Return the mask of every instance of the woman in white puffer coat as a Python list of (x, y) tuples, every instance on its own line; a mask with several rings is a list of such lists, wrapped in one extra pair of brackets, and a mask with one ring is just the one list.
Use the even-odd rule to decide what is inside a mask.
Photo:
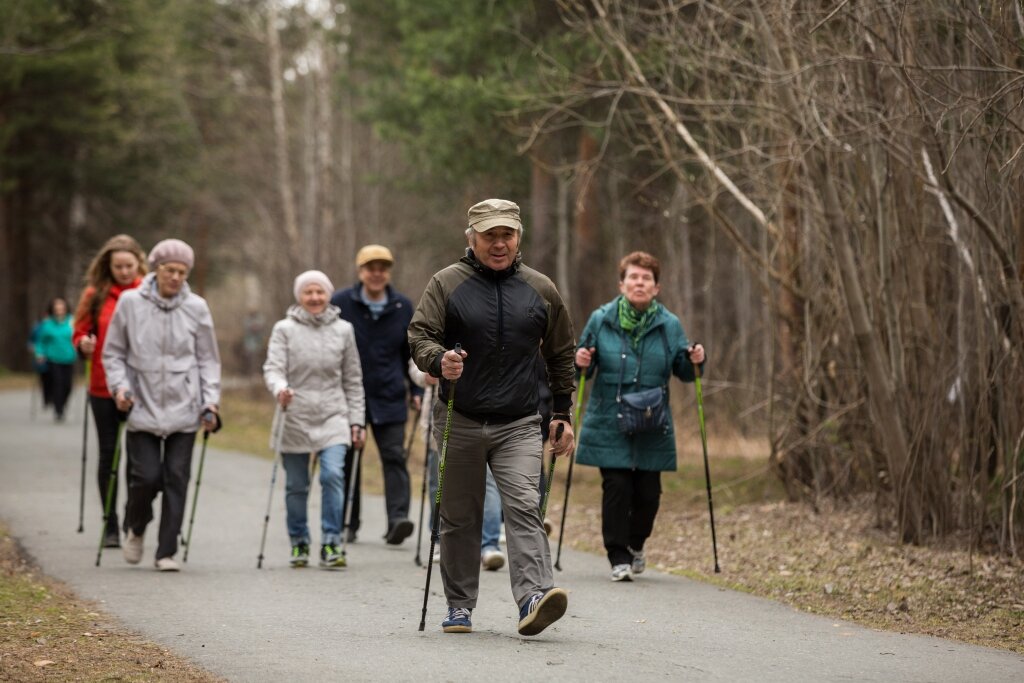
[(294, 567), (307, 566), (309, 559), (310, 536), (307, 519), (307, 504), (310, 485), (309, 455), (313, 452), (319, 460), (322, 497), (320, 567), (343, 567), (347, 563), (341, 548), (344, 503), (344, 463), (348, 447), (361, 448), (365, 440), (365, 402), (361, 366), (352, 325), (339, 317), (339, 309), (328, 302), (334, 287), (324, 273), (312, 269), (296, 277), (293, 290), (298, 304), (290, 307), (285, 318), (274, 325), (263, 370), (266, 385), (281, 407), (272, 429), (272, 448), (279, 448), (286, 475), (287, 526), (292, 546), (290, 564)]

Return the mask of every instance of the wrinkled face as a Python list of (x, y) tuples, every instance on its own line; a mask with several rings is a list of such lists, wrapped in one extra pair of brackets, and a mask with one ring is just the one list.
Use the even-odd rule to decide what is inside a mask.
[(110, 257), (110, 269), (112, 277), (115, 283), (119, 285), (124, 286), (131, 284), (138, 275), (140, 261), (132, 252), (126, 251), (114, 251)]
[(183, 263), (170, 261), (159, 265), (156, 270), (156, 278), (159, 295), (165, 298), (171, 298), (180, 292), (184, 283), (187, 279), (189, 272), (188, 267)]
[(620, 291), (633, 306), (639, 310), (645, 310), (661, 290), (659, 286), (655, 281), (653, 271), (634, 265), (629, 265), (626, 269), (625, 276), (619, 284)]
[(499, 226), (481, 233), (474, 232), (471, 246), (478, 261), (490, 268), (497, 271), (503, 270), (511, 266), (518, 251), (519, 243), (519, 230), (509, 227)]
[(363, 286), (364, 290), (370, 298), (379, 298), (384, 292), (391, 279), (391, 265), (388, 261), (375, 260), (367, 263), (359, 267), (358, 277)]
[(329, 298), (328, 294), (320, 284), (316, 283), (307, 284), (300, 292), (299, 299), (300, 305), (308, 312), (314, 315), (317, 315), (323, 312), (327, 306)]

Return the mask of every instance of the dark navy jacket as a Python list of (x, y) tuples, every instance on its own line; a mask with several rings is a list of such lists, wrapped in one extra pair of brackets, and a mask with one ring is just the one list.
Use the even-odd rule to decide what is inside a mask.
[(361, 299), (362, 284), (358, 283), (352, 287), (335, 292), (330, 301), (341, 310), (340, 317), (353, 325), (361, 363), (366, 401), (367, 422), (373, 424), (405, 423), (407, 416), (407, 387), (415, 395), (423, 396), (423, 389), (413, 384), (408, 374), (410, 351), (407, 338), (407, 329), (414, 311), (411, 301), (391, 287), (387, 287), (388, 303), (378, 319), (374, 320), (367, 305)]

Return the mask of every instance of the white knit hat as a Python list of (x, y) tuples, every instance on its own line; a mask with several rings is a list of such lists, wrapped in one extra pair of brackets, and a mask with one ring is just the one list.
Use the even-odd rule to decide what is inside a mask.
[(319, 284), (329, 296), (334, 290), (333, 285), (328, 277), (322, 272), (318, 270), (308, 270), (297, 276), (294, 281), (293, 292), (297, 302), (299, 301), (302, 290), (308, 285), (314, 283)]

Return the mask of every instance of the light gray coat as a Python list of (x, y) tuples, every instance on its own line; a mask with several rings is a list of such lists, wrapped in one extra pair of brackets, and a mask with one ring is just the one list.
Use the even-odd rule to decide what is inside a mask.
[(220, 399), (221, 366), (211, 313), (205, 299), (191, 292), (187, 282), (174, 297), (165, 300), (157, 291), (155, 273), (149, 273), (138, 288), (124, 292), (119, 299), (108, 329), (102, 352), (108, 388), (112, 395), (125, 388), (132, 393), (133, 405), (127, 424), (128, 431), (142, 431), (164, 436), (174, 433), (199, 431), (201, 414), (205, 408), (218, 406)]
[(292, 305), (284, 318), (274, 325), (269, 342), (267, 359), (263, 367), (265, 384), (275, 398), (282, 389), (291, 388), (295, 394), (286, 412), (277, 412), (285, 417), (284, 432), (280, 434), (276, 418), (272, 429), (271, 448), (277, 448), (276, 435), (281, 434), (281, 451), (291, 453), (316, 452), (334, 444), (351, 445), (351, 425), (365, 425), (365, 401), (360, 360), (353, 325), (339, 318), (339, 309), (331, 304), (319, 315), (314, 316), (300, 306)]

